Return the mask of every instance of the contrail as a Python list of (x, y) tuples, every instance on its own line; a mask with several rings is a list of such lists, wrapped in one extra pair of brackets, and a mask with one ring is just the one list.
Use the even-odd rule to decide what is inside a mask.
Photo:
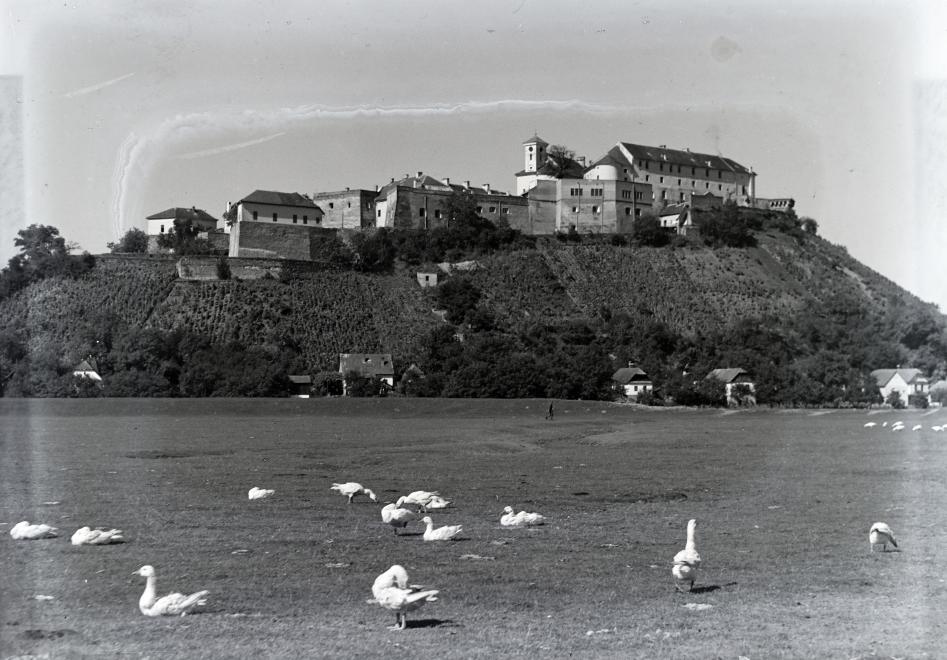
[(67, 98), (71, 98), (91, 93), (99, 90), (122, 81), (136, 74), (133, 73), (129, 73), (122, 76), (103, 82), (66, 93), (63, 96)]
[(179, 159), (193, 159), (228, 152), (263, 143), (279, 137), (287, 133), (284, 131), (257, 139), (210, 149), (188, 153), (176, 156)]
[[(478, 114), (501, 111), (523, 113), (540, 111), (579, 112), (590, 114), (627, 114), (633, 108), (590, 103), (578, 100), (536, 100), (504, 99), (492, 101), (473, 101), (415, 106), (396, 106), (390, 107), (366, 106), (334, 107), (316, 104), (269, 110), (245, 110), (241, 112), (207, 112), (183, 114), (170, 117), (141, 135), (130, 133), (123, 142), (118, 152), (112, 180), (112, 207), (113, 227), (116, 238), (123, 233), (127, 220), (132, 217), (129, 198), (136, 175), (143, 178), (162, 155), (193, 139), (232, 135), (235, 130), (250, 133), (283, 129), (279, 135), (292, 128), (323, 119), (380, 118), (403, 118), (460, 114)], [(184, 155), (179, 158), (195, 158), (226, 150), (243, 148), (278, 136), (272, 135), (266, 138)]]

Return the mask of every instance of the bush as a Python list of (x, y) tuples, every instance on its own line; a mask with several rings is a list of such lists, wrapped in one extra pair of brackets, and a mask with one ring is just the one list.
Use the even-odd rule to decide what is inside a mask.
[(896, 409), (901, 409), (905, 408), (905, 404), (899, 392), (893, 389), (886, 398), (885, 403)]
[(926, 395), (918, 394), (910, 394), (908, 397), (908, 406), (915, 408), (927, 409), (929, 406), (929, 400)]

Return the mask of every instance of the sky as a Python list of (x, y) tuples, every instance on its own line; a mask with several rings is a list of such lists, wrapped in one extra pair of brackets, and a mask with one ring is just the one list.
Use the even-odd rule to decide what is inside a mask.
[(798, 214), (816, 219), (822, 236), (913, 293), (947, 311), (947, 13), (940, 1), (599, 0), (588, 4), (542, 0), (410, 2), (379, 1), (313, 2), (90, 0), (41, 3), (30, 0), (0, 0), (0, 259), (12, 257), (16, 232), (31, 223), (51, 224), (80, 249), (98, 254), (131, 227), (145, 228), (145, 216), (176, 206), (196, 206), (219, 218), (226, 205), (258, 189), (306, 193), (378, 186), (416, 171), (513, 192), (522, 160), (521, 142), (535, 134), (594, 160), (620, 140), (724, 155), (756, 171), (760, 197), (794, 197)]

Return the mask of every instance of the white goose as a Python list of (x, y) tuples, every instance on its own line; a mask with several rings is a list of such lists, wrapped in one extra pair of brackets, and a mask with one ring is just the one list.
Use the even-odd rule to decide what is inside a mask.
[(394, 565), (376, 578), (372, 588), (374, 599), (368, 602), (374, 602), (387, 609), (395, 611), (396, 617), (396, 625), (388, 627), (392, 630), (403, 630), (406, 626), (406, 613), (418, 609), (428, 602), (433, 602), (437, 600), (438, 590), (425, 590), (420, 586), (408, 584), (408, 575), (405, 569), (399, 565)]
[(363, 494), (367, 496), (373, 501), (378, 501), (373, 491), (363, 487), (360, 483), (354, 482), (347, 482), (345, 483), (336, 483), (331, 486), (331, 490), (334, 490), (347, 497), (350, 504), (353, 500), (356, 495)]
[(874, 422), (868, 422), (864, 424), (864, 427), (869, 428), (876, 426), (876, 423)]
[(405, 496), (402, 496), (397, 502), (399, 508), (403, 503), (413, 504), (419, 507), (419, 509), (426, 511), (433, 499), (440, 498), (439, 492), (423, 491), (415, 491)]
[(676, 580), (676, 587), (679, 591), (683, 591), (683, 585), (688, 584), (688, 591), (692, 590), (696, 575), (702, 559), (696, 549), (696, 534), (697, 522), (694, 518), (687, 523), (687, 538), (685, 549), (676, 554), (673, 561), (672, 574)]
[(425, 507), (425, 509), (430, 510), (435, 510), (444, 509), (448, 507), (451, 503), (451, 501), (437, 495), (432, 496)]
[(31, 524), (27, 521), (22, 521), (14, 525), (10, 530), (10, 535), (15, 540), (33, 540), (57, 537), (58, 533), (57, 528), (44, 524)]
[(146, 587), (139, 601), (139, 609), (145, 616), (179, 615), (183, 616), (192, 608), (206, 603), (205, 597), (210, 591), (202, 590), (186, 596), (180, 593), (171, 593), (160, 598), (156, 598), (156, 584), (155, 569), (150, 565), (144, 565), (132, 574), (146, 577)]
[(103, 545), (115, 543), (125, 543), (122, 530), (97, 528), (95, 529), (85, 526), (77, 530), (71, 537), (71, 544), (76, 546), (83, 545)]
[(405, 508), (400, 508), (395, 504), (389, 503), (381, 509), (381, 515), (383, 522), (392, 526), (396, 535), (398, 535), (398, 528), (405, 528), (408, 523), (417, 519), (417, 513)]
[(514, 527), (543, 525), (545, 521), (545, 517), (538, 513), (522, 511), (514, 514), (512, 507), (506, 506), (504, 509), (504, 515), (501, 516), (500, 523), (503, 526)]
[(897, 548), (898, 546), (897, 541), (893, 532), (889, 526), (883, 522), (876, 522), (871, 526), (869, 534), (870, 550), (873, 553), (876, 545), (882, 545), (882, 551), (887, 551), (888, 543)]
[(265, 489), (254, 486), (248, 492), (248, 499), (250, 500), (263, 499), (273, 495), (275, 493), (275, 489)]
[(429, 516), (425, 516), (422, 521), (426, 526), (426, 530), (423, 535), (424, 541), (445, 541), (454, 539), (462, 530), (462, 525), (449, 525), (440, 527), (436, 529), (433, 526), (433, 521)]

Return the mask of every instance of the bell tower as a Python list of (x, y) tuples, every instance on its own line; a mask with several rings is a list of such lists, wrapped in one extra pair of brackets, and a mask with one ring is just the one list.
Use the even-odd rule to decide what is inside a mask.
[(523, 142), (524, 158), (524, 173), (535, 173), (546, 163), (546, 150), (548, 143), (534, 133), (534, 136)]

